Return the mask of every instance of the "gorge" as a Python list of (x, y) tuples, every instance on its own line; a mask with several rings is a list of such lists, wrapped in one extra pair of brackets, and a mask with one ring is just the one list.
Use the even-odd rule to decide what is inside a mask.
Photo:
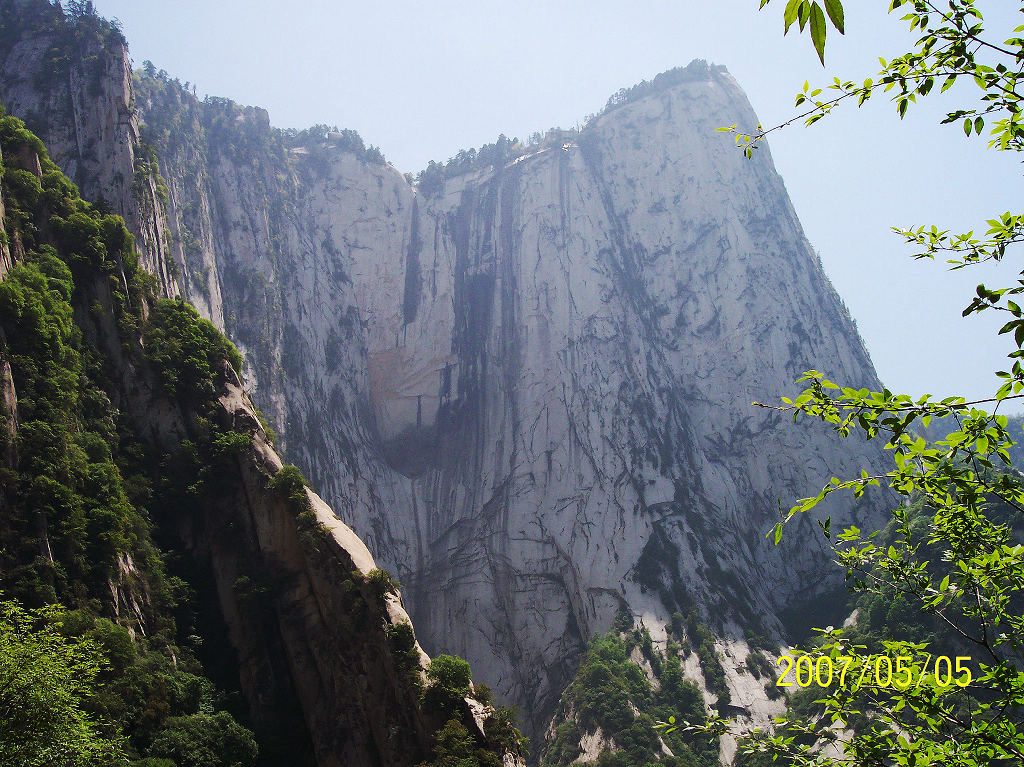
[[(46, 0), (5, 0), (0, 31), (0, 103), (44, 140), (54, 161), (89, 199), (123, 217), (162, 296), (185, 298), (239, 347), (246, 359), (241, 382), (277, 432), (282, 453), (302, 470), (339, 519), (357, 533), (378, 564), (397, 578), (418, 639), (429, 654), (458, 653), (503, 701), (519, 706), (522, 728), (539, 747), (590, 640), (608, 631), (621, 613), (665, 648), (674, 614), (694, 614), (713, 636), (733, 708), (760, 721), (781, 707), (743, 673), (751, 634), (786, 641), (784, 615), (842, 583), (811, 517), (777, 547), (765, 537), (781, 510), (833, 477), (877, 466), (881, 452), (869, 443), (841, 443), (829, 431), (750, 404), (776, 402), (808, 368), (867, 387), (878, 381), (852, 321), (810, 247), (766, 147), (748, 161), (716, 127), (758, 124), (742, 90), (723, 67), (697, 61), (618, 94), (579, 131), (554, 130), (532, 145), (505, 138), (410, 178), (352, 132), (319, 127), (302, 132), (275, 130), (266, 111), (220, 99), (199, 100), (167, 74), (148, 67), (133, 73), (125, 41), (90, 17), (58, 20)], [(836, 497), (825, 507), (836, 523), (877, 524), (881, 510)], [(694, 653), (682, 668), (713, 703), (723, 695), (707, 688), (705, 661)]]

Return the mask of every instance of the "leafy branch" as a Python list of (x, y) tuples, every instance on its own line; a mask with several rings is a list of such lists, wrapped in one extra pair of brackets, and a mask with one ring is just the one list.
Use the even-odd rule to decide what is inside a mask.
[[(821, 421), (845, 438), (856, 432), (868, 440), (881, 440), (892, 459), (892, 470), (869, 472), (847, 479), (831, 478), (817, 494), (797, 501), (768, 534), (779, 544), (786, 524), (795, 516), (816, 510), (829, 495), (843, 489), (860, 498), (872, 487), (886, 486), (889, 496), (900, 500), (885, 531), (865, 533), (853, 525), (834, 535), (829, 517), (818, 522), (835, 558), (856, 590), (878, 599), (901, 600), (944, 631), (944, 639), (962, 647), (980, 648), (987, 661), (968, 685), (943, 687), (935, 670), (928, 676), (929, 642), (881, 641), (889, 658), (910, 654), (909, 688), (896, 688), (860, 679), (823, 690), (814, 715), (780, 717), (771, 731), (744, 731), (717, 717), (687, 730), (720, 734), (729, 731), (744, 738), (744, 751), (767, 753), (800, 767), (836, 764), (969, 767), (1024, 763), (1024, 546), (1020, 542), (1024, 504), (1024, 481), (1010, 466), (1008, 419), (998, 412), (1005, 401), (1024, 399), (1024, 271), (1015, 284), (995, 289), (979, 284), (963, 316), (994, 310), (1011, 315), (998, 333), (1013, 338), (1010, 368), (996, 373), (1001, 382), (993, 397), (932, 399), (838, 385), (812, 369), (802, 377), (804, 391), (775, 405), (753, 404)], [(803, 113), (775, 127), (744, 133), (735, 125), (725, 129), (748, 158), (768, 134), (802, 120), (808, 126), (829, 115), (842, 102), (855, 99), (859, 107), (878, 92), (891, 93), (901, 119), (919, 98), (948, 91), (960, 81), (974, 82), (977, 101), (946, 113), (941, 124), (961, 124), (965, 134), (981, 136), (988, 124), (988, 149), (1024, 152), (1024, 112), (1020, 87), (1024, 69), (1024, 25), (999, 40), (987, 32), (976, 0), (888, 0), (889, 13), (900, 10), (911, 31), (920, 33), (911, 51), (890, 60), (880, 59), (881, 71), (859, 84), (837, 78), (826, 88), (812, 88), (808, 81), (795, 99)], [(986, 232), (954, 234), (937, 226), (893, 229), (918, 250), (914, 258), (944, 257), (953, 269), (1004, 258), (1011, 247), (1024, 241), (1024, 215), (1006, 212), (989, 220)], [(842, 4), (789, 0), (783, 14), (784, 27), (807, 31), (823, 64), (826, 16), (843, 33)], [(817, 657), (869, 659), (867, 647), (853, 643), (842, 629), (825, 628), (813, 651)], [(944, 437), (930, 442), (914, 428), (945, 418), (956, 424)], [(682, 726), (671, 721), (659, 725), (665, 730)]]

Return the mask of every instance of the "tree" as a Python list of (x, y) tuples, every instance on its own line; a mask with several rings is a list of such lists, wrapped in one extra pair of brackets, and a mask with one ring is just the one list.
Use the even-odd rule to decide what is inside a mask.
[[(1000, 310), (1009, 316), (1000, 332), (1014, 339), (999, 391), (984, 399), (914, 397), (835, 384), (814, 370), (803, 375), (804, 392), (770, 407), (799, 418), (819, 418), (841, 435), (883, 440), (894, 461), (891, 472), (830, 481), (820, 492), (795, 504), (771, 532), (777, 544), (791, 518), (812, 509), (832, 492), (851, 491), (859, 498), (873, 486), (885, 485), (902, 499), (885, 531), (862, 532), (854, 526), (836, 534), (826, 518), (820, 525), (853, 587), (875, 606), (899, 605), (903, 638), (859, 642), (871, 634), (825, 629), (810, 656), (813, 665), (847, 672), (822, 688), (819, 699), (777, 725), (773, 733), (747, 733), (746, 750), (774, 755), (791, 765), (980, 765), (1024, 763), (1024, 548), (1024, 488), (1020, 475), (1007, 469), (1012, 441), (999, 406), (1024, 396), (1024, 309), (1013, 299), (1024, 291), (1024, 272), (1017, 284), (993, 289), (981, 284), (963, 314)], [(1023, 26), (1003, 40), (989, 34), (976, 0), (891, 0), (887, 6), (920, 35), (911, 51), (881, 64), (881, 72), (859, 84), (837, 80), (822, 90), (805, 85), (795, 103), (806, 110), (796, 118), (813, 125), (847, 100), (862, 104), (877, 93), (890, 93), (901, 119), (918, 99), (962, 83), (978, 88), (975, 99), (947, 113), (942, 123), (960, 123), (968, 136), (988, 132), (988, 147), (995, 151), (1024, 151), (1024, 116), (1019, 89), (1024, 66)], [(1024, 215), (1006, 212), (992, 218), (984, 235), (954, 234), (935, 225), (897, 231), (916, 249), (915, 258), (945, 257), (953, 270), (1004, 258), (1010, 248), (1024, 240)], [(840, 0), (787, 0), (784, 27), (807, 31), (823, 62), (827, 19), (842, 33), (845, 21)], [(748, 158), (767, 134), (784, 126), (745, 132), (735, 125), (728, 128)], [(930, 442), (912, 430), (915, 422), (927, 428), (933, 420), (953, 427), (943, 438)], [(723, 733), (730, 724), (717, 717), (703, 729)]]
[(150, 757), (169, 759), (179, 767), (251, 767), (255, 762), (259, 750), (251, 732), (239, 725), (229, 713), (222, 711), (211, 714), (202, 713), (170, 718), (149, 749)]
[(159, 371), (166, 394), (191, 401), (201, 401), (212, 396), (219, 369), (225, 359), (239, 372), (242, 367), (242, 358), (236, 347), (221, 334), (212, 323), (200, 317), (192, 306), (182, 301), (160, 298), (151, 309), (145, 331), (146, 357)]
[(496, 754), (478, 747), (473, 737), (463, 724), (453, 717), (437, 732), (433, 761), (421, 763), (420, 767), (500, 767), (501, 761)]
[(84, 702), (95, 692), (97, 676), (106, 663), (98, 645), (90, 639), (68, 638), (61, 634), (58, 622), (65, 613), (56, 606), (27, 611), (14, 602), (2, 602), (0, 606), (0, 723), (0, 767), (89, 767), (125, 763), (121, 739), (104, 735), (99, 724), (84, 711)]
[(424, 704), (426, 709), (441, 716), (442, 721), (457, 715), (462, 699), (470, 694), (471, 675), (469, 662), (455, 656), (441, 654), (431, 660), (427, 668), (428, 685), (424, 694)]

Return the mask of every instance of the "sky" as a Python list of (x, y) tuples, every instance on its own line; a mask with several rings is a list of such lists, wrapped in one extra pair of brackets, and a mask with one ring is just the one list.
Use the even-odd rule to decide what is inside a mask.
[[(311, 0), (286, 4), (270, 0), (93, 0), (99, 14), (121, 21), (136, 66), (147, 60), (205, 94), (265, 107), (278, 128), (303, 128), (319, 122), (356, 130), (401, 171), (415, 173), (428, 163), (494, 140), (500, 133), (525, 139), (535, 131), (579, 125), (617, 90), (698, 58), (725, 65), (744, 89), (763, 125), (772, 126), (794, 117), (793, 96), (808, 79), (814, 86), (877, 75), (878, 59), (904, 53), (913, 39), (897, 16), (884, 13), (889, 0), (847, 1), (845, 37), (830, 29), (824, 69), (806, 36), (782, 35), (782, 0), (758, 13), (759, 0), (522, 0), (511, 2), (451, 0)], [(1001, 264), (950, 273), (942, 262), (916, 261), (891, 227), (927, 224), (954, 231), (985, 230), (985, 220), (1019, 207), (1024, 187), (1019, 158), (985, 149), (985, 139), (965, 137), (960, 127), (937, 125), (946, 110), (976, 98), (974, 85), (963, 85), (936, 99), (929, 96), (900, 122), (893, 105), (880, 94), (859, 110), (851, 106), (807, 129), (798, 123), (770, 135), (769, 148), (810, 241), (855, 319), (883, 383), (894, 392), (989, 397), (997, 386), (993, 371), (1006, 368), (1010, 342), (995, 335), (1002, 318), (992, 313), (964, 319), (960, 316), (978, 284), (1012, 285), (1020, 269), (1015, 252)], [(1008, 30), (1024, 21), (1006, 1), (981, 3), (993, 30)]]

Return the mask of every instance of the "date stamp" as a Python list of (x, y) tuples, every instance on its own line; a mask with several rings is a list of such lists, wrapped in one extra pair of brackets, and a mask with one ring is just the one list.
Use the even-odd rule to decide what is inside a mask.
[(837, 683), (841, 688), (847, 683), (905, 690), (919, 686), (927, 679), (932, 679), (937, 687), (967, 687), (972, 681), (971, 656), (935, 656), (925, 653), (920, 656), (924, 663), (918, 668), (912, 655), (891, 656), (885, 655), (849, 656), (823, 656), (801, 655), (797, 656), (783, 655), (776, 661), (783, 671), (775, 684), (779, 687), (809, 687), (813, 684), (826, 689)]

